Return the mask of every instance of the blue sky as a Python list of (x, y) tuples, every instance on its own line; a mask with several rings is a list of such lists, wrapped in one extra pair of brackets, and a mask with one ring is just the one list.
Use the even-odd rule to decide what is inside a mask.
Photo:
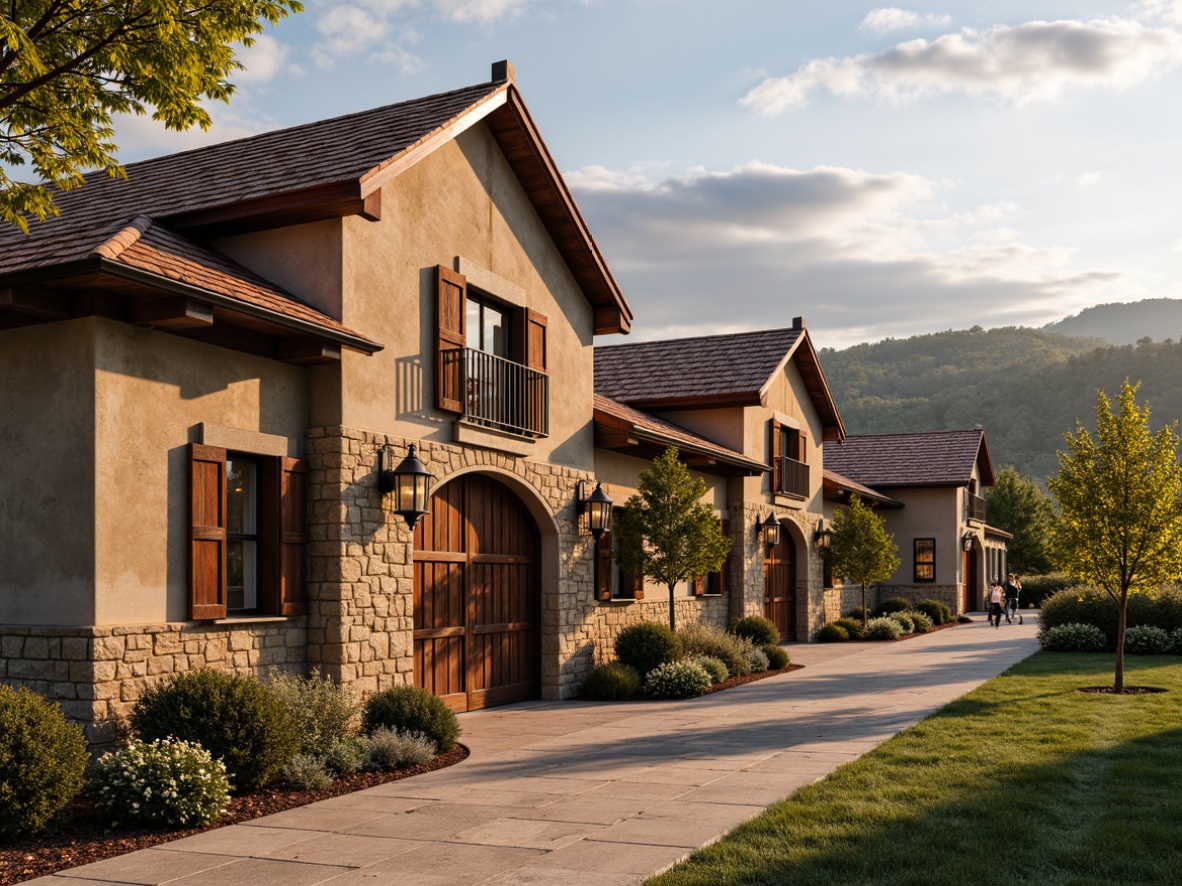
[(913, 3), (898, 7), (852, 2), (645, 0), (310, 0), (305, 11), (271, 30), (248, 52), (232, 106), (212, 108), (216, 123), (209, 133), (170, 134), (141, 119), (119, 121), (119, 141), (127, 161), (486, 81), (493, 60), (513, 60), (519, 88), (636, 314), (633, 337), (654, 338), (780, 326), (803, 314), (818, 345), (834, 347), (949, 328), (1044, 324), (1092, 304), (1182, 295), (1182, 1)]

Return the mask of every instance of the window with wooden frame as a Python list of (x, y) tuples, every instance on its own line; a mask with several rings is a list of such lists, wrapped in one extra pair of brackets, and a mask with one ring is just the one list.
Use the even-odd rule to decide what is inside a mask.
[(935, 564), (935, 538), (915, 538), (914, 543), (914, 582), (934, 582), (936, 577)]
[[(643, 576), (622, 567), (619, 558), (618, 537), (610, 529), (604, 532), (597, 543), (595, 577), (596, 597), (599, 601), (644, 599)], [(612, 525), (616, 525), (623, 509), (618, 508), (613, 511)]]
[(256, 615), (298, 615), (306, 611), (306, 466), (301, 460), (230, 452), (220, 447), (189, 444), (190, 510), (190, 619), (197, 620)]
[(808, 497), (810, 490), (810, 479), (809, 468), (806, 463), (807, 453), (807, 436), (805, 432), (797, 428), (782, 423), (776, 419), (771, 419), (769, 423), (770, 428), (772, 479), (772, 490), (774, 494), (780, 494), (802, 499)]
[[(694, 596), (711, 595), (721, 595), (726, 592), (728, 586), (729, 566), (731, 554), (729, 553), (718, 570), (703, 577), (699, 577), (694, 581), (693, 592)], [(724, 537), (730, 538), (731, 524), (730, 519), (722, 519), (720, 523), (721, 531)]]

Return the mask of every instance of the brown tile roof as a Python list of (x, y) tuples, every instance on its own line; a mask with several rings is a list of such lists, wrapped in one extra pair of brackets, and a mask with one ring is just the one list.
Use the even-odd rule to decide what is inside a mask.
[(902, 508), (903, 504), (892, 498), (826, 467), (823, 471), (823, 481), (825, 497), (831, 500), (842, 501), (848, 500), (850, 494), (858, 494), (864, 501), (876, 502), (887, 507)]
[(896, 434), (847, 436), (843, 444), (828, 441), (824, 445), (824, 464), (826, 468), (871, 487), (879, 488), (926, 486), (964, 486), (968, 484), (975, 464), (981, 459), (982, 486), (993, 485), (993, 473), (983, 430), (969, 430)]

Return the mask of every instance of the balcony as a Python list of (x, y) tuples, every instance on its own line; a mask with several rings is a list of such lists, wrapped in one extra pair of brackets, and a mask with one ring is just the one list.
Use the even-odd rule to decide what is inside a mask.
[(780, 486), (778, 493), (799, 498), (808, 498), (810, 491), (810, 473), (808, 464), (786, 457), (781, 457)]
[(969, 520), (985, 522), (986, 517), (986, 512), (985, 499), (981, 496), (972, 493), (968, 493), (967, 498), (967, 519)]
[(458, 390), (463, 392), (463, 416), (467, 421), (501, 431), (535, 438), (548, 436), (548, 375), (498, 356), (470, 348), (459, 348), (442, 352), (441, 356), (443, 377), (450, 379), (458, 375)]

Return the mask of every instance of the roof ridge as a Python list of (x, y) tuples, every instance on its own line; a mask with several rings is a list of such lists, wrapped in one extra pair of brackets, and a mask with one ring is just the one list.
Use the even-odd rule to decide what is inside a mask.
[(147, 215), (139, 214), (132, 221), (93, 249), (90, 255), (113, 260), (117, 260), (122, 253), (136, 243), (154, 224), (153, 219)]
[(802, 331), (791, 327), (781, 327), (783, 328), (751, 330), (741, 332), (723, 333), (675, 338), (666, 338), (643, 341), (627, 342), (594, 346), (596, 351), (620, 348), (634, 348), (642, 346), (697, 341), (755, 335), (772, 335), (778, 333), (788, 333)]
[(900, 437), (912, 437), (938, 435), (965, 434), (979, 434), (984, 433), (984, 428), (970, 428), (966, 429), (950, 429), (927, 431), (893, 432), (870, 434), (848, 434), (846, 440), (853, 440), (873, 438)]

